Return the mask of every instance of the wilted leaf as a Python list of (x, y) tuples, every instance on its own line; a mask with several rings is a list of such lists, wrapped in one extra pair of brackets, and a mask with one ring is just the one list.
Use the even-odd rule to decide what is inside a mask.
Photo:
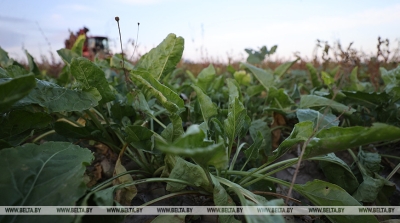
[(375, 173), (379, 173), (383, 167), (380, 165), (381, 161), (381, 157), (379, 153), (365, 152), (364, 150), (360, 149), (357, 157), (358, 157), (359, 162), (364, 166), (366, 170), (371, 171), (369, 172), (370, 174)]
[[(275, 148), (279, 147), (281, 136), (281, 131), (282, 131), (280, 127), (286, 125), (286, 121), (284, 116), (282, 114), (278, 113), (275, 112), (273, 116), (274, 116), (274, 119), (272, 125), (271, 123), (271, 128), (275, 130), (272, 131), (272, 147)], [(277, 129), (274, 129), (275, 128)]]
[(382, 188), (385, 184), (386, 179), (376, 174), (375, 176), (376, 178), (366, 175), (363, 174), (363, 181), (360, 185), (357, 190), (353, 195), (354, 198), (361, 202), (370, 202), (368, 203), (374, 202), (377, 198), (378, 194), (381, 190)]
[[(135, 185), (129, 185), (131, 186), (126, 186), (123, 188), (117, 190), (114, 199), (119, 203), (124, 206), (130, 206), (131, 204), (132, 199), (137, 195), (137, 189)], [(124, 149), (122, 149), (116, 162), (113, 176), (115, 177), (115, 176), (120, 174), (126, 172), (126, 168), (121, 164), (121, 159), (124, 154), (126, 146)], [(125, 174), (113, 180), (113, 185), (117, 185), (128, 184), (133, 182), (133, 177), (129, 174)]]

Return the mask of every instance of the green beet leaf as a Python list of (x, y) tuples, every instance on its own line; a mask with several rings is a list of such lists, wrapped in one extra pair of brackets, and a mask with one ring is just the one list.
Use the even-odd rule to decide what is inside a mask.
[(342, 91), (342, 93), (346, 95), (346, 100), (351, 100), (351, 102), (355, 101), (356, 103), (371, 107), (375, 109), (377, 106), (387, 104), (390, 100), (390, 95), (384, 92), (380, 93), (373, 92), (367, 93), (366, 92)]
[(313, 132), (313, 123), (310, 121), (304, 121), (306, 122), (301, 122), (296, 124), (289, 137), (284, 140), (274, 152), (273, 150), (273, 156), (269, 158), (268, 162), (272, 162), (274, 160), (275, 160), (283, 155), (288, 151), (295, 145), (301, 142), (305, 142), (309, 139), (308, 138), (312, 136)]
[(356, 177), (353, 173), (348, 165), (344, 161), (339, 158), (333, 153), (329, 153), (329, 154), (312, 158), (312, 160), (319, 160), (319, 165), (322, 170), (329, 181), (330, 182), (335, 184), (339, 186), (345, 190), (350, 194), (357, 190), (359, 185), (358, 181)]
[(0, 112), (5, 111), (10, 108), (15, 103), (29, 94), (29, 93), (36, 85), (36, 81), (33, 75), (27, 75), (11, 79), (12, 78), (1, 78), (0, 81)]
[(339, 121), (336, 116), (330, 113), (325, 114), (321, 114), (320, 112), (310, 109), (297, 109), (296, 111), (296, 115), (299, 120), (299, 122), (307, 121), (311, 121), (314, 123), (314, 127), (315, 129), (318, 125), (318, 130), (325, 129), (335, 126), (339, 126)]
[(71, 73), (83, 89), (89, 89), (95, 87), (99, 92), (102, 97), (100, 103), (105, 103), (114, 100), (115, 96), (110, 87), (105, 77), (105, 74), (103, 70), (89, 60), (85, 58), (81, 57), (82, 58), (73, 58), (70, 68)]
[(24, 106), (33, 104), (37, 104), (47, 109), (49, 113), (55, 112), (82, 111), (97, 106), (101, 96), (95, 88), (85, 91), (73, 90), (61, 87), (53, 83), (45, 81), (37, 80), (37, 84), (35, 88), (25, 97), (13, 105), (18, 106)]
[[(193, 183), (193, 184), (206, 190), (206, 191), (213, 192), (212, 186), (208, 179), (204, 169), (199, 166), (189, 162), (177, 156), (173, 157), (174, 162), (172, 169), (169, 175), (169, 178), (178, 179)], [(168, 182), (166, 190), (173, 192), (179, 191), (185, 188), (187, 185), (182, 184), (173, 182)], [(171, 160), (172, 157), (165, 157)]]
[(286, 62), (280, 65), (276, 68), (275, 67), (274, 74), (279, 78), (281, 78), (290, 68), (292, 66), (299, 60), (299, 58), (293, 61), (287, 62)]
[(71, 51), (79, 55), (80, 57), (81, 55), (82, 57), (83, 51), (84, 44), (86, 40), (86, 36), (84, 35), (79, 35), (73, 45), (71, 49)]
[(0, 78), (4, 78), (15, 77), (15, 76), (9, 74), (8, 71), (7, 71), (1, 67), (0, 68)]
[(188, 157), (190, 157), (198, 164), (203, 167), (207, 167), (209, 165), (213, 165), (218, 169), (222, 169), (227, 167), (228, 162), (228, 158), (226, 149), (222, 141), (216, 144), (212, 141), (205, 140), (205, 134), (199, 125), (191, 125), (183, 135), (176, 139), (173, 143), (169, 143), (161, 138), (156, 136), (156, 148), (166, 153)]
[(5, 77), (10, 77), (14, 78), (22, 76), (25, 76), (31, 73), (23, 67), (19, 65), (11, 65), (5, 68), (5, 69), (7, 73), (6, 75), (8, 75)]
[[(167, 127), (161, 134), (166, 140), (171, 142), (181, 135), (183, 134), (182, 120), (178, 114), (184, 110), (184, 103), (177, 93), (172, 90), (166, 86), (162, 84), (153, 78), (147, 71), (141, 70), (136, 70), (131, 73), (131, 79), (137, 82), (137, 83), (141, 83), (145, 91), (147, 90), (150, 94), (156, 98), (170, 113), (169, 119), (170, 117), (171, 123)], [(148, 105), (142, 93), (138, 93), (138, 100), (136, 100), (135, 105), (138, 105), (139, 110), (144, 111), (148, 115), (153, 116), (153, 112), (150, 110)]]
[(382, 78), (385, 84), (385, 91), (388, 93), (392, 91), (392, 89), (398, 87), (400, 84), (400, 66), (398, 66), (398, 67), (389, 71), (388, 71), (384, 68), (381, 67), (380, 69)]
[(13, 60), (9, 58), (8, 54), (4, 49), (0, 47), (0, 67), (1, 67), (5, 68), (13, 64)]
[[(227, 191), (232, 191), (237, 194), (244, 209), (247, 206), (280, 206), (284, 205), (283, 200), (281, 199), (276, 199), (268, 201), (267, 199), (262, 196), (257, 195), (239, 185), (224, 178), (218, 177), (213, 177), (213, 179), (218, 179), (222, 183), (229, 187)], [(257, 223), (266, 222), (270, 222), (285, 223), (283, 216), (279, 215), (274, 216), (268, 215), (262, 216), (264, 215), (258, 215), (254, 216), (245, 216), (247, 222)], [(214, 203), (215, 201), (215, 191), (214, 193)], [(218, 185), (218, 182), (213, 184)], [(268, 184), (263, 186), (268, 187)], [(229, 206), (234, 206), (233, 204)], [(225, 205), (220, 205), (223, 206)]]
[(256, 161), (260, 159), (261, 158), (260, 154), (264, 154), (265, 156), (265, 152), (260, 148), (262, 148), (262, 144), (267, 140), (263, 139), (262, 133), (259, 131), (258, 131), (255, 137), (256, 138), (252, 137), (254, 142), (249, 148), (244, 151), (244, 153), (249, 160)]
[(229, 94), (229, 102), (230, 104), (233, 103), (235, 98), (238, 98), (240, 102), (243, 102), (243, 98), (241, 93), (239, 84), (236, 81), (236, 80), (230, 78), (226, 80), (228, 88)]
[(362, 84), (358, 79), (357, 75), (358, 67), (354, 67), (350, 75), (350, 79), (349, 86), (344, 89), (346, 89), (352, 91), (364, 91), (365, 87)]
[(12, 110), (4, 116), (2, 120), (0, 120), (0, 126), (2, 126), (0, 129), (0, 139), (6, 139), (22, 133), (36, 129), (42, 129), (48, 127), (52, 122), (52, 118), (49, 114), (40, 112), (36, 112), (36, 113), (28, 111), (22, 110)]
[(122, 60), (122, 59), (115, 55), (114, 54), (111, 58), (110, 62), (110, 66), (116, 68), (122, 68), (122, 64), (124, 61), (124, 69), (128, 70), (129, 71), (133, 70), (135, 68), (134, 65), (133, 65), (127, 61), (126, 60)]
[(359, 126), (343, 128), (341, 127), (332, 127), (329, 129), (325, 129), (319, 132), (316, 136), (312, 138), (307, 146), (304, 157), (312, 157), (338, 151), (344, 150), (350, 148), (377, 142), (384, 141), (388, 141), (395, 140), (400, 138), (400, 128), (393, 126), (381, 123), (375, 123), (370, 127), (363, 127)]
[(142, 56), (136, 65), (136, 69), (143, 69), (150, 73), (155, 80), (159, 80), (161, 76), (165, 75), (172, 71), (181, 59), (184, 47), (184, 40), (182, 37), (178, 37), (174, 34), (170, 34), (155, 48), (154, 48), (149, 52)]
[(249, 64), (244, 63), (240, 64), (242, 65), (251, 71), (258, 81), (263, 85), (266, 90), (269, 90), (270, 87), (274, 85), (274, 75), (271, 73), (267, 71)]
[(194, 85), (192, 85), (192, 87), (196, 92), (197, 96), (200, 106), (204, 121), (206, 124), (208, 130), (208, 122), (211, 117), (217, 115), (217, 108), (215, 104), (213, 104), (209, 96), (206, 95), (203, 91), (203, 90), (198, 87)]
[(72, 126), (71, 124), (64, 122), (59, 121), (54, 123), (54, 129), (57, 133), (66, 137), (72, 138), (75, 139), (88, 139), (92, 137), (91, 132), (92, 130), (88, 127), (80, 127)]
[(257, 138), (259, 138), (259, 134), (261, 134), (262, 142), (262, 143), (257, 149), (259, 154), (262, 155), (267, 155), (271, 154), (272, 150), (271, 152), (272, 144), (271, 131), (267, 123), (261, 120), (256, 120), (252, 122), (249, 128), (250, 135), (254, 142), (257, 142)]
[(342, 113), (342, 112), (347, 115), (349, 115), (356, 111), (356, 110), (350, 107), (327, 98), (322, 97), (315, 95), (302, 95), (301, 98), (300, 104), (300, 108), (306, 108), (319, 107), (326, 106), (330, 107), (338, 112)]
[(246, 90), (246, 92), (249, 97), (252, 97), (259, 94), (264, 91), (265, 91), (265, 87), (261, 85), (255, 85), (248, 87)]
[(248, 73), (247, 72), (242, 70), (243, 71), (238, 71), (234, 72), (234, 74), (233, 75), (235, 80), (240, 84), (246, 86), (250, 86), (250, 85), (252, 81), (252, 76)]
[(35, 75), (35, 77), (40, 78), (41, 78), (42, 75), (36, 63), (35, 62), (33, 57), (29, 54), (27, 50), (25, 50), (25, 53), (27, 56), (29, 68), (29, 71)]
[(294, 103), (293, 101), (283, 88), (277, 89), (273, 86), (269, 88), (269, 92), (267, 102), (271, 108), (274, 108), (286, 111), (290, 111), (291, 110), (291, 106), (295, 104)]
[(145, 127), (137, 125), (132, 125), (134, 126), (128, 126), (124, 129), (127, 135), (127, 142), (131, 143), (135, 148), (150, 151), (152, 148), (152, 143), (151, 139), (154, 134), (152, 131)]
[[(340, 187), (334, 184), (319, 180), (315, 180), (302, 185), (294, 185), (293, 189), (294, 189), (309, 200), (315, 205), (320, 206), (361, 206), (361, 204), (343, 189)], [(327, 216), (331, 222), (339, 223), (344, 222), (364, 223), (365, 222), (374, 222), (379, 223), (375, 216), (371, 215), (327, 215)]]
[[(220, 183), (213, 175), (212, 177), (213, 182), (214, 186), (213, 191), (213, 196), (214, 204), (217, 206), (236, 206), (235, 202), (233, 200), (226, 191), (225, 189)], [(221, 215), (220, 214), (219, 219), (221, 223), (238, 223), (241, 221), (236, 220), (233, 215)]]
[(328, 72), (322, 71), (321, 73), (321, 77), (325, 85), (329, 85), (328, 86), (333, 84), (335, 83), (335, 79), (331, 76), (330, 75)]
[(207, 68), (205, 68), (199, 73), (197, 77), (196, 86), (197, 86), (203, 90), (203, 92), (208, 93), (209, 93), (212, 88), (214, 81), (216, 78), (216, 72), (214, 67), (211, 63)]
[[(231, 150), (232, 146), (234, 142), (235, 138), (247, 131), (248, 128), (250, 124), (250, 118), (249, 118), (243, 105), (236, 96), (234, 100), (230, 100), (230, 101), (227, 120), (226, 118), (223, 123), (226, 135), (229, 140), (229, 149)], [(229, 153), (230, 155), (230, 150)]]
[(159, 82), (155, 79), (152, 76), (148, 71), (142, 70), (136, 70), (131, 73), (131, 79), (135, 82), (142, 84), (145, 89), (150, 91), (151, 93), (169, 112), (174, 113), (178, 112), (180, 109), (184, 109), (184, 103), (177, 93), (172, 90)]
[(318, 76), (317, 70), (315, 68), (311, 63), (307, 63), (306, 66), (309, 72), (311, 77), (311, 81), (314, 88), (322, 86), (321, 85), (321, 83)]
[(75, 52), (71, 51), (71, 50), (63, 48), (64, 49), (57, 50), (58, 55), (59, 55), (66, 64), (70, 65), (72, 62), (73, 58), (77, 58), (81, 56)]
[(176, 215), (160, 215), (155, 218), (150, 222), (152, 223), (180, 223), (185, 222), (185, 220), (186, 214), (178, 214)]
[[(80, 197), (84, 195), (86, 190), (83, 176), (87, 165), (93, 160), (93, 156), (89, 150), (80, 147), (66, 142), (48, 142), (41, 145), (29, 144), (14, 148), (4, 149), (0, 151), (0, 166), (2, 173), (0, 176), (0, 206), (74, 206)], [(0, 216), (4, 222), (71, 222), (74, 216), (35, 216), (17, 215), (15, 216)]]

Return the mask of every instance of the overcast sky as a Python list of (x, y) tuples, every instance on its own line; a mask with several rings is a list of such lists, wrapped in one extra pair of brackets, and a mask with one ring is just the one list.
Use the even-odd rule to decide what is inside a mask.
[(215, 60), (226, 60), (229, 55), (238, 59), (246, 57), (245, 48), (257, 49), (265, 44), (269, 48), (274, 45), (278, 44), (277, 55), (286, 59), (298, 51), (302, 57), (310, 57), (317, 39), (325, 40), (331, 43), (339, 39), (344, 47), (354, 40), (354, 47), (367, 53), (376, 52), (377, 37), (390, 38), (393, 48), (400, 39), (400, 2), (395, 0), (376, 1), (376, 0), (353, 1), (343, 0), (328, 1), (314, 0), (249, 0), (245, 1), (227, 0), (121, 0), (108, 1), (102, 0), (68, 1), (54, 0), (33, 1), (29, 0), (0, 0), (0, 46), (9, 52), (10, 56), (19, 59), (23, 58), (22, 48), (27, 49), (34, 57), (62, 48), (65, 40), (69, 35), (68, 29), (75, 32), (84, 26), (90, 29), (89, 35), (103, 35), (110, 38), (110, 46), (114, 53), (120, 52), (117, 25), (113, 17), (119, 16), (121, 28), (123, 46), (131, 52), (133, 48), (129, 40), (136, 40), (138, 22), (140, 22), (139, 40), (139, 52), (144, 53), (162, 41), (171, 32), (185, 39), (184, 59), (199, 60), (202, 56)]

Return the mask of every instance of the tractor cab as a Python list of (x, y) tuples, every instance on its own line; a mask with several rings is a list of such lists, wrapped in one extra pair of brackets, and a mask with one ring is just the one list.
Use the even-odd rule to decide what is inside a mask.
[[(109, 44), (108, 39), (107, 37), (99, 36), (90, 36), (89, 38), (88, 36), (85, 43), (87, 47), (87, 54), (89, 58), (92, 56), (98, 55), (100, 57), (106, 57), (110, 55)], [(83, 53), (85, 54), (85, 50)]]
[(70, 38), (65, 41), (65, 46), (67, 49), (71, 49), (76, 40), (79, 35), (85, 35), (86, 39), (83, 46), (83, 50), (82, 55), (87, 58), (93, 61), (95, 57), (102, 58), (106, 58), (111, 56), (111, 51), (110, 53), (108, 38), (103, 36), (87, 36), (88, 28), (84, 27), (85, 28), (81, 29), (75, 34), (70, 31)]

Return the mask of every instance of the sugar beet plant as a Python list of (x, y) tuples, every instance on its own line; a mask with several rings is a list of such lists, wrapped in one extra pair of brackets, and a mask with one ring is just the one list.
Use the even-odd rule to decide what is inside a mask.
[[(385, 178), (379, 175), (381, 156), (366, 150), (363, 146), (381, 142), (391, 143), (400, 139), (400, 67), (389, 71), (381, 69), (384, 85), (380, 92), (372, 92), (367, 84), (358, 80), (356, 68), (338, 78), (335, 71), (319, 71), (308, 63), (308, 72), (287, 72), (297, 60), (283, 64), (274, 70), (265, 70), (244, 62), (239, 70), (229, 69), (229, 73), (217, 75), (212, 64), (197, 75), (174, 68), (181, 59), (184, 46), (184, 38), (170, 34), (162, 43), (145, 55), (134, 65), (116, 55), (108, 59), (90, 61), (81, 55), (84, 38), (80, 37), (71, 50), (62, 49), (57, 52), (66, 64), (58, 79), (51, 78), (40, 71), (27, 51), (29, 69), (9, 58), (5, 51), (0, 50), (0, 168), (0, 206), (20, 206), (129, 205), (138, 192), (137, 184), (163, 182), (168, 193), (142, 205), (150, 205), (164, 199), (191, 194), (210, 197), (216, 206), (280, 206), (286, 203), (276, 192), (276, 185), (286, 186), (299, 193), (314, 205), (331, 206), (358, 206), (371, 203), (388, 204), (387, 198), (395, 187), (389, 180), (392, 174)], [(92, 152), (83, 146), (104, 145), (118, 155), (112, 177), (89, 185), (88, 174), (84, 175), (86, 168), (94, 159)], [(274, 177), (274, 173), (294, 165), (302, 160), (313, 160), (318, 162), (328, 181), (316, 179), (305, 184), (294, 184)], [(0, 216), (1, 222), (86, 222), (89, 216)], [(218, 222), (286, 222), (282, 216), (243, 216), (221, 215)], [(354, 216), (332, 215), (326, 217), (332, 222), (379, 222), (375, 216)], [(354, 159), (354, 166), (349, 166), (334, 153), (346, 149)], [(301, 156), (293, 159), (279, 159), (293, 148), (301, 147)], [(186, 217), (158, 216), (154, 221), (180, 222)], [(122, 163), (125, 156), (137, 165), (128, 172)], [(291, 133), (279, 141), (282, 128), (290, 129)], [(284, 125), (280, 120), (296, 120), (293, 124)], [(110, 222), (121, 222), (121, 218), (113, 217)]]

